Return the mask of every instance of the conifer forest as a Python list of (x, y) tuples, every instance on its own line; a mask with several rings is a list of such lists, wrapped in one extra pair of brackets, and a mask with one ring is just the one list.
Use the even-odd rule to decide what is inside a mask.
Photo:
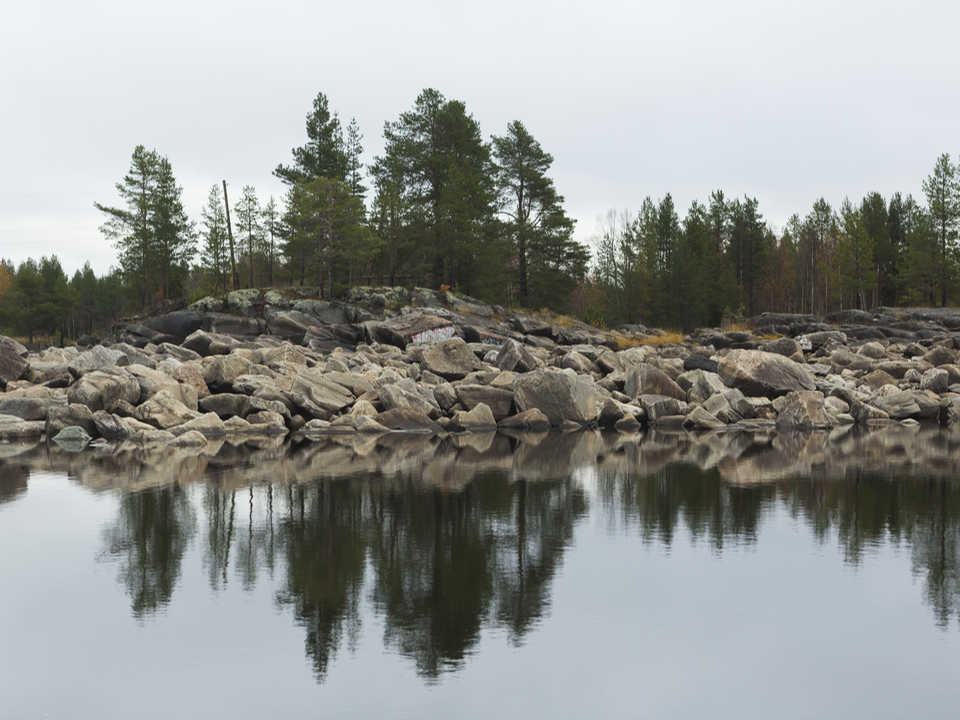
[(234, 187), (222, 178), (212, 178), (208, 198), (198, 218), (188, 217), (171, 162), (160, 150), (135, 147), (114, 199), (95, 203), (103, 218), (101, 230), (116, 250), (116, 264), (99, 278), (88, 264), (69, 278), (56, 256), (0, 264), (0, 324), (4, 332), (29, 338), (60, 333), (76, 339), (118, 319), (248, 287), (310, 286), (323, 298), (342, 301), (354, 285), (420, 286), (451, 290), (510, 308), (551, 309), (605, 327), (633, 324), (688, 330), (771, 311), (826, 315), (837, 310), (906, 305), (943, 306), (960, 303), (960, 170), (947, 153), (936, 158), (920, 197), (872, 192), (861, 198), (817, 199), (809, 209), (798, 208), (781, 229), (771, 227), (754, 197), (730, 197), (720, 189), (680, 210), (669, 194), (641, 199), (636, 209), (611, 209), (599, 219), (588, 244), (574, 240), (574, 221), (566, 214), (562, 192), (550, 177), (553, 157), (519, 119), (508, 124), (501, 135), (485, 136), (464, 103), (427, 88), (416, 99), (411, 108), (383, 126), (384, 151), (367, 166), (361, 161), (363, 134), (354, 119), (345, 125), (321, 92), (306, 116), (306, 141), (271, 171), (287, 188), (282, 197), (263, 198), (253, 186)]

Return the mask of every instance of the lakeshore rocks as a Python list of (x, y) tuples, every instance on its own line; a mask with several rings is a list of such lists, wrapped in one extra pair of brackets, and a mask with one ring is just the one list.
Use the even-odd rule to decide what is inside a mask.
[(700, 330), (681, 342), (640, 326), (625, 326), (618, 335), (564, 320), (514, 315), (442, 292), (379, 289), (357, 295), (367, 299), (364, 307), (336, 304), (287, 291), (232, 293), (225, 304), (203, 303), (188, 311), (117, 327), (114, 344), (79, 348), (50, 348), (33, 354), (10, 339), (0, 340), (0, 416), (7, 416), (5, 437), (32, 437), (39, 422), (48, 439), (72, 424), (105, 441), (206, 447), (207, 440), (226, 436), (237, 442), (271, 442), (290, 431), (312, 438), (328, 433), (476, 433), (496, 427), (508, 433), (551, 426), (565, 428), (602, 427), (633, 434), (642, 426), (675, 432), (744, 431), (775, 427), (785, 432), (900, 423), (960, 421), (960, 312), (894, 316), (893, 311), (838, 314), (839, 329), (805, 315), (756, 319), (763, 336), (746, 331)]

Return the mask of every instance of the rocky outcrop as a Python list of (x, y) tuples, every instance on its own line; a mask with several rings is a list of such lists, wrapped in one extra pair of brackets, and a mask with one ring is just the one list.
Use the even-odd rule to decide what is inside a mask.
[[(865, 316), (856, 312), (838, 316), (839, 328), (804, 315), (757, 319), (762, 337), (745, 330), (704, 329), (681, 341), (637, 324), (610, 333), (548, 315), (507, 315), (502, 309), (435, 291), (377, 288), (358, 293), (362, 308), (314, 299), (315, 289), (233, 293), (223, 302), (202, 304), (182, 313), (120, 326), (113, 344), (81, 348), (51, 348), (32, 354), (11, 340), (0, 341), (0, 364), (11, 365), (0, 400), (0, 414), (43, 425), (47, 438), (74, 424), (102, 442), (173, 443), (202, 448), (221, 436), (241, 442), (271, 442), (289, 432), (315, 440), (326, 433), (460, 433), (474, 436), (495, 426), (507, 433), (525, 432), (548, 425), (566, 428), (601, 427), (629, 435), (641, 428), (696, 433), (780, 428), (780, 432), (805, 432), (854, 426), (870, 428), (899, 423), (956, 423), (960, 417), (960, 313), (941, 312), (897, 318), (892, 312), (875, 315), (871, 328), (859, 327)], [(10, 420), (9, 436), (35, 432)]]

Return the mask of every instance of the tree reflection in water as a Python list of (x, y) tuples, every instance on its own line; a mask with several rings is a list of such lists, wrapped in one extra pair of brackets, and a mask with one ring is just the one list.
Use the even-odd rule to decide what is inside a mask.
[(103, 531), (105, 557), (116, 559), (120, 563), (118, 578), (130, 597), (133, 616), (140, 621), (165, 607), (170, 601), (181, 572), (181, 565), (189, 543), (196, 531), (196, 514), (185, 490), (180, 485), (169, 485), (120, 496), (117, 521)]
[[(596, 507), (617, 530), (639, 533), (647, 543), (670, 547), (682, 526), (693, 541), (706, 541), (719, 554), (729, 545), (756, 543), (765, 514), (784, 511), (805, 524), (822, 543), (836, 537), (846, 561), (856, 566), (874, 548), (887, 544), (906, 544), (939, 626), (960, 618), (960, 500), (953, 474), (956, 440), (896, 430), (864, 436), (666, 436), (655, 433), (634, 437), (554, 433), (511, 440), (501, 436), (447, 440), (347, 438), (289, 450), (274, 448), (247, 450), (243, 464), (188, 462), (198, 484), (192, 493), (173, 483), (121, 494), (117, 519), (104, 532), (104, 556), (115, 559), (135, 616), (142, 619), (170, 602), (185, 552), (201, 519), (200, 548), (209, 585), (217, 591), (233, 580), (252, 591), (265, 571), (277, 584), (276, 600), (304, 628), (306, 652), (318, 681), (323, 681), (338, 650), (359, 638), (363, 600), (367, 598), (384, 621), (384, 644), (412, 660), (421, 676), (429, 679), (462, 665), (486, 628), (504, 631), (511, 642), (520, 645), (549, 609), (552, 583), (589, 503), (580, 472), (595, 478)], [(21, 496), (27, 477), (11, 470), (5, 477)], [(923, 461), (917, 449), (945, 470), (919, 475)], [(875, 457), (878, 451), (897, 461), (886, 469)], [(177, 472), (165, 456), (164, 472)]]
[(586, 493), (571, 479), (553, 482), (509, 482), (503, 474), (492, 473), (477, 478), (460, 492), (446, 492), (437, 487), (423, 494), (412, 481), (375, 493), (372, 553), (375, 580), (374, 599), (386, 617), (386, 642), (414, 660), (421, 675), (433, 678), (446, 668), (458, 667), (478, 639), (483, 624), (505, 628), (517, 644), (543, 614), (549, 603), (549, 585), (572, 538), (575, 524), (587, 511)]

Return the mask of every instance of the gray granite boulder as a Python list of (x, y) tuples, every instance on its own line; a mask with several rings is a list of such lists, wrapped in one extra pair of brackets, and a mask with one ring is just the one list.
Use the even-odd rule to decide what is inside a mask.
[(72, 426), (81, 426), (91, 437), (98, 437), (100, 434), (94, 419), (94, 413), (84, 404), (69, 404), (64, 406), (49, 409), (44, 426), (44, 431), (48, 438), (52, 438), (65, 428)]
[(165, 390), (160, 390), (149, 399), (137, 407), (134, 413), (135, 418), (162, 430), (166, 430), (200, 417), (201, 413), (190, 409), (171, 394)]
[(514, 399), (518, 410), (522, 412), (535, 408), (540, 410), (552, 424), (557, 425), (567, 422), (585, 425), (595, 421), (597, 412), (597, 387), (592, 381), (564, 372), (535, 371), (517, 376), (513, 381)]
[(28, 421), (14, 416), (6, 415), (0, 415), (0, 440), (10, 441), (33, 439), (39, 438), (45, 432), (45, 423), (38, 421)]
[(816, 389), (815, 377), (801, 365), (780, 355), (754, 350), (732, 350), (718, 362), (718, 373), (726, 386), (741, 390), (745, 395), (774, 397), (785, 395), (790, 392)]
[(455, 387), (456, 395), (461, 405), (469, 411), (481, 404), (487, 406), (496, 420), (500, 421), (511, 415), (513, 411), (514, 392), (512, 387), (505, 387), (490, 385), (468, 384), (464, 383)]
[(76, 383), (69, 388), (67, 396), (69, 403), (85, 405), (92, 411), (104, 409), (110, 410), (116, 401), (123, 400), (134, 405), (139, 401), (141, 390), (138, 380), (128, 372), (120, 368), (107, 368), (86, 373), (78, 379)]
[(457, 338), (439, 342), (423, 352), (423, 368), (448, 380), (457, 380), (462, 379), (470, 373), (482, 369), (483, 365), (466, 343)]
[(289, 394), (291, 401), (298, 407), (315, 419), (329, 420), (337, 413), (353, 404), (355, 397), (341, 386), (325, 379), (320, 374), (304, 369), (297, 373)]
[(624, 393), (631, 398), (635, 398), (641, 395), (661, 395), (675, 398), (682, 401), (687, 401), (687, 393), (671, 378), (663, 371), (648, 363), (630, 366), (626, 369), (624, 377)]
[(823, 393), (816, 391), (793, 391), (784, 396), (784, 402), (777, 417), (776, 424), (778, 428), (823, 428), (831, 426), (825, 410)]
[(455, 432), (476, 432), (494, 430), (498, 427), (494, 416), (489, 407), (483, 403), (480, 403), (470, 411), (459, 411), (455, 413), (450, 424), (449, 429)]
[(110, 367), (124, 366), (129, 365), (129, 359), (123, 352), (100, 345), (97, 345), (81, 354), (67, 366), (68, 370), (74, 378), (81, 378), (85, 373)]

